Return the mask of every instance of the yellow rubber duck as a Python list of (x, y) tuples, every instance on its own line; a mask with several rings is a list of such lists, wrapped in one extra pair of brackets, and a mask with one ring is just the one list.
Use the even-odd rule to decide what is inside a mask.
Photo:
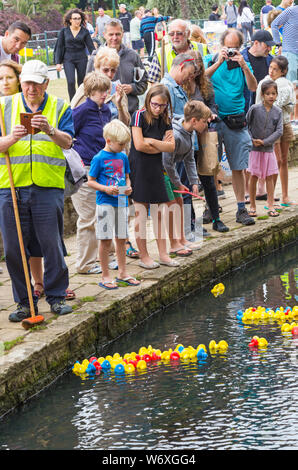
[(215, 341), (216, 340), (211, 340), (209, 343), (209, 350), (212, 351), (216, 351), (217, 349), (217, 345)]
[(286, 323), (284, 323), (281, 328), (281, 332), (286, 333), (291, 331), (292, 329), (290, 324)]
[(217, 345), (218, 349), (222, 352), (226, 351), (228, 348), (228, 344), (225, 340), (221, 340)]
[(133, 364), (129, 363), (130, 364), (125, 364), (124, 368), (126, 373), (131, 373), (135, 372), (135, 368)]
[(262, 337), (263, 338), (259, 338), (258, 341), (258, 346), (261, 348), (266, 348), (268, 345), (268, 343), (266, 339)]
[(137, 369), (141, 370), (145, 370), (147, 367), (147, 365), (146, 361), (142, 360), (139, 360), (137, 364)]
[(225, 286), (221, 283), (218, 283), (220, 284), (215, 285), (211, 291), (212, 294), (216, 297), (223, 294), (225, 290)]

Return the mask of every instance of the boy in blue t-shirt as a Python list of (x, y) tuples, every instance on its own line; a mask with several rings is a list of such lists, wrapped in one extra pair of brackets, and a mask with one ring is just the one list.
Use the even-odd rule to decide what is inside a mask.
[[(141, 283), (134, 278), (127, 275), (126, 266), (126, 247), (125, 243), (128, 236), (128, 196), (132, 191), (129, 175), (130, 171), (128, 159), (127, 155), (122, 151), (130, 140), (130, 129), (118, 119), (114, 119), (104, 127), (103, 133), (106, 143), (104, 149), (94, 156), (91, 162), (88, 179), (88, 185), (96, 190), (96, 217), (97, 221), (96, 230), (96, 235), (100, 242), (99, 254), (101, 262), (102, 274), (102, 282), (98, 283), (102, 287), (109, 290), (118, 288), (117, 282), (123, 285), (136, 286)], [(108, 263), (111, 244), (114, 237), (114, 231), (119, 275), (116, 279), (116, 283), (110, 276)]]

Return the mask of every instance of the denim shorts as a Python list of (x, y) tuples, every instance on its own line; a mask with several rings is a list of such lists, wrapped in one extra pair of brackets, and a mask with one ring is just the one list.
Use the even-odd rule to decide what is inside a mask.
[(286, 78), (293, 83), (295, 83), (297, 87), (298, 85), (298, 53), (296, 54), (295, 54), (291, 52), (283, 52), (283, 56), (285, 56), (288, 60), (288, 72)]
[(128, 207), (114, 207), (110, 205), (96, 205), (96, 238), (99, 240), (111, 240), (115, 238), (124, 239), (128, 238)]
[(227, 158), (231, 170), (243, 170), (247, 168), (249, 159), (249, 153), (252, 147), (252, 141), (246, 126), (244, 129), (231, 130), (223, 121), (217, 123), (218, 141), (219, 139), (218, 153), (220, 162), (223, 154), (223, 145), (224, 145)]

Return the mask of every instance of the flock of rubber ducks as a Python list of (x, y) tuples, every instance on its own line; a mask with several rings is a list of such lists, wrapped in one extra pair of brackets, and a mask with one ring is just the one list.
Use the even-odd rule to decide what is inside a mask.
[[(78, 360), (73, 366), (72, 370), (77, 376), (86, 377), (99, 374), (103, 372), (110, 372), (117, 375), (126, 374), (132, 374), (146, 370), (149, 363), (154, 363), (178, 361), (186, 362), (189, 361), (205, 361), (208, 357), (208, 352), (207, 348), (204, 344), (200, 344), (195, 348), (191, 346), (185, 347), (179, 343), (175, 348), (162, 351), (154, 348), (150, 345), (147, 347), (142, 346), (137, 353), (133, 352), (127, 353), (122, 356), (118, 353), (104, 357), (96, 357), (94, 356), (89, 359), (84, 359), (81, 364)], [(259, 306), (257, 307), (249, 307), (245, 311), (239, 310), (236, 316), (237, 320), (245, 324), (258, 323), (265, 320), (277, 321), (282, 323), (281, 332), (286, 334), (290, 332), (293, 336), (298, 335), (298, 322), (293, 321), (298, 319), (298, 306), (291, 307), (280, 307), (275, 310)], [(220, 340), (217, 344), (215, 340), (210, 340), (208, 347), (210, 355), (218, 354), (225, 354), (229, 348), (228, 343), (224, 340)], [(265, 349), (268, 345), (267, 339), (254, 336), (249, 343), (249, 348)], [(223, 294), (225, 290), (225, 286), (221, 282), (212, 288), (211, 293), (216, 297)]]
[[(163, 351), (154, 348), (150, 345), (147, 347), (141, 347), (138, 352), (127, 353), (122, 356), (118, 353), (104, 357), (97, 358), (94, 356), (89, 359), (84, 359), (81, 363), (77, 361), (73, 366), (72, 371), (77, 375), (91, 375), (98, 374), (102, 372), (111, 372), (117, 374), (133, 373), (146, 370), (149, 363), (159, 361), (159, 362), (180, 361), (199, 361), (207, 359), (208, 355), (207, 349), (204, 344), (200, 344), (195, 348), (192, 346), (185, 347), (181, 344), (178, 344), (173, 351), (173, 348)], [(210, 354), (220, 353), (222, 354), (226, 352), (228, 348), (228, 343), (222, 339), (217, 343), (212, 339), (208, 345)]]

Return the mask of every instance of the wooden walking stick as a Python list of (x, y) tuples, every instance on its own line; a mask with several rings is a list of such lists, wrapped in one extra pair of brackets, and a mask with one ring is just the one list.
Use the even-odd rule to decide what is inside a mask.
[(161, 79), (163, 78), (165, 70), (165, 42), (164, 35), (161, 40)]
[[(22, 321), (22, 325), (26, 330), (34, 326), (38, 325), (44, 321), (44, 317), (41, 315), (36, 315), (34, 305), (30, 279), (28, 266), (24, 246), (18, 208), (15, 188), (13, 178), (10, 159), (8, 151), (4, 152), (9, 178), (15, 218), (18, 238), (23, 266), (25, 277), (28, 296), (29, 301), (30, 311), (31, 317), (26, 319)], [(6, 134), (5, 133), (5, 128), (2, 113), (1, 104), (0, 107), (0, 120), (1, 134), (3, 138)]]

